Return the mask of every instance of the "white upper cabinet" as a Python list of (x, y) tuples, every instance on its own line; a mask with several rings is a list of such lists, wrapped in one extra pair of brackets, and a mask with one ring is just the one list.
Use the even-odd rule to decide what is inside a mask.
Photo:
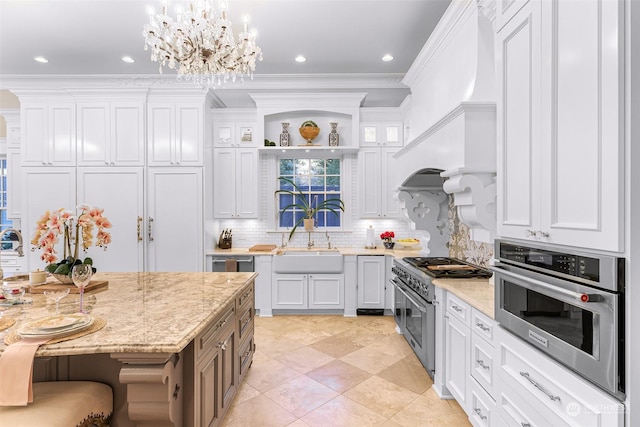
[(403, 146), (403, 123), (400, 121), (395, 121), (393, 122), (362, 122), (360, 125), (360, 146)]
[(399, 148), (390, 148), (361, 148), (358, 154), (359, 170), (359, 188), (360, 194), (359, 201), (361, 218), (396, 218), (401, 216), (400, 203), (394, 199), (394, 192), (397, 187), (396, 180), (397, 170), (394, 166), (393, 156)]
[(144, 165), (144, 132), (145, 128), (144, 117), (144, 102), (106, 102), (92, 103), (82, 102), (77, 105), (78, 166), (139, 166)]
[(213, 147), (257, 147), (258, 145), (256, 138), (255, 128), (256, 124), (255, 122), (236, 122), (231, 121), (227, 122), (215, 122), (214, 127), (214, 134)]
[(500, 94), (498, 106), (498, 234), (507, 237), (539, 240), (551, 243), (619, 252), (623, 247), (623, 115), (623, 3), (606, 1), (581, 2), (561, 1), (529, 1), (500, 28), (497, 37), (497, 57)]
[(204, 116), (202, 103), (188, 103), (184, 102), (168, 103), (149, 102), (147, 107), (148, 155), (148, 166), (203, 166), (204, 148)]
[(257, 193), (258, 183), (258, 154), (256, 148), (214, 148), (213, 173), (213, 188), (214, 218), (258, 218), (258, 197)]
[(23, 166), (73, 166), (76, 162), (76, 123), (75, 104), (70, 102), (42, 103), (35, 103), (25, 102), (21, 104), (22, 162)]

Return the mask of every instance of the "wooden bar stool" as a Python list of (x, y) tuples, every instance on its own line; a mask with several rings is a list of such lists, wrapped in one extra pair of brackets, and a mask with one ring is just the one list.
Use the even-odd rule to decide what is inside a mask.
[(88, 427), (93, 426), (98, 427), (109, 426), (113, 410), (113, 395), (111, 387), (101, 383), (85, 381), (57, 381), (53, 382), (33, 383), (33, 402), (25, 406), (0, 406), (0, 427), (68, 427), (77, 426)]

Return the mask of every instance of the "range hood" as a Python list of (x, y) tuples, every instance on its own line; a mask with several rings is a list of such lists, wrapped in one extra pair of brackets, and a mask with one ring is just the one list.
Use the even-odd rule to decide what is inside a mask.
[[(452, 194), (461, 221), (470, 227), (473, 240), (491, 242), (495, 234), (496, 110), (496, 86), (494, 69), (493, 38), (494, 31), (492, 25), (495, 3), (479, 0), (463, 2), (452, 2), (439, 24), (403, 80), (411, 89), (412, 94), (407, 102), (410, 109), (409, 120), (405, 124), (409, 135), (406, 145), (394, 155), (396, 169), (404, 172), (404, 176), (398, 177), (399, 200), (403, 202), (405, 214), (416, 223), (416, 228), (426, 226), (430, 234), (438, 233), (433, 224), (421, 225), (422, 217), (415, 215), (428, 197), (432, 205), (430, 209), (438, 209), (435, 205), (441, 198), (437, 190), (444, 191), (444, 199), (440, 202), (440, 209), (447, 211), (446, 194)], [(437, 220), (436, 228), (442, 226)]]

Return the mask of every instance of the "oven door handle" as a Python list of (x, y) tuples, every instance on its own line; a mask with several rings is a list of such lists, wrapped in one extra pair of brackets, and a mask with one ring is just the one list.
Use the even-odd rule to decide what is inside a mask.
[(496, 273), (501, 274), (510, 278), (520, 280), (524, 280), (527, 282), (549, 291), (567, 296), (571, 298), (584, 303), (591, 302), (600, 302), (604, 300), (601, 294), (590, 294), (577, 292), (553, 286), (536, 279), (511, 272), (496, 265), (489, 268)]
[(427, 312), (427, 308), (422, 305), (416, 302), (415, 299), (410, 296), (406, 291), (402, 289), (400, 285), (394, 281), (395, 280), (390, 279), (391, 284), (397, 288), (407, 299), (417, 307), (420, 312), (425, 313)]

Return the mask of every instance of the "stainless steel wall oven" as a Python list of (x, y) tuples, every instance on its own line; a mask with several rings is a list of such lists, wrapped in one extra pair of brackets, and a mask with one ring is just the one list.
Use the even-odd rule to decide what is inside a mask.
[(505, 240), (495, 240), (495, 256), (497, 263), (493, 268), (495, 280), (495, 316), (500, 325), (619, 399), (624, 399), (624, 259), (610, 256), (558, 247), (540, 243), (521, 243)]

